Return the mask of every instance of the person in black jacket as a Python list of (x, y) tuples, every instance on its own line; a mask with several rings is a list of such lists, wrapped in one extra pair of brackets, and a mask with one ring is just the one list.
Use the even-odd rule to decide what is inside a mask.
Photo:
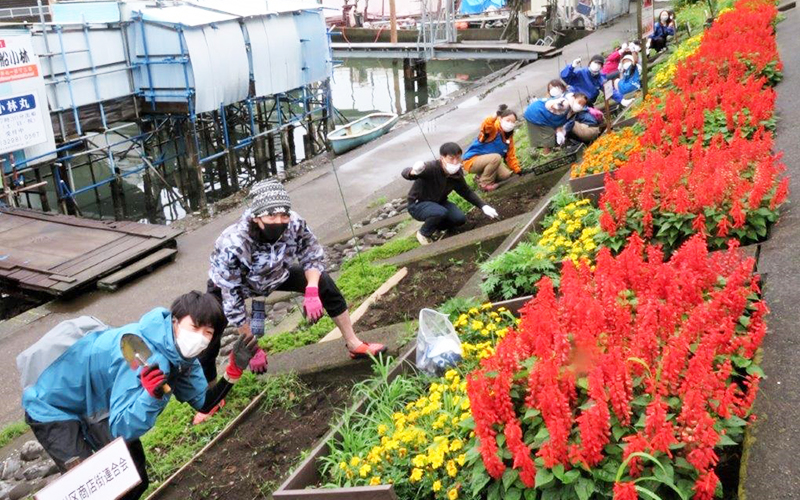
[(422, 245), (430, 244), (434, 231), (445, 230), (462, 225), (466, 222), (466, 216), (457, 206), (447, 200), (450, 192), (455, 191), (466, 200), (483, 211), (489, 218), (498, 218), (498, 212), (487, 204), (467, 185), (461, 163), (462, 149), (457, 143), (449, 142), (440, 146), (440, 159), (427, 162), (418, 161), (414, 166), (403, 170), (402, 175), (405, 179), (414, 181), (408, 196), (408, 210), (413, 219), (425, 222), (415, 236)]

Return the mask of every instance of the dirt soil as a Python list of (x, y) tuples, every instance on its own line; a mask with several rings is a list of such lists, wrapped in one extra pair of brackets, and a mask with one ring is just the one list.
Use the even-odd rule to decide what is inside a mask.
[(352, 384), (371, 375), (371, 369), (369, 363), (358, 363), (345, 368), (301, 378), (311, 390), (308, 395), (300, 398), (289, 410), (277, 409), (266, 412), (256, 409), (228, 436), (209, 450), (178, 478), (159, 498), (165, 499), (220, 500), (245, 499), (268, 499), (294, 466), (298, 464), (303, 451), (311, 449), (329, 430), (336, 411), (350, 404), (349, 397)]
[(357, 331), (366, 331), (418, 318), (419, 312), (422, 308), (435, 308), (448, 299), (454, 296), (477, 270), (477, 262), (473, 259), (447, 261), (443, 263), (428, 262), (418, 263), (408, 266), (408, 275), (387, 294), (379, 299), (356, 324)]
[[(499, 213), (501, 219), (505, 219), (513, 217), (529, 211), (533, 210), (539, 201), (549, 190), (551, 186), (540, 183), (527, 189), (507, 195), (490, 197), (485, 193), (479, 191), (479, 196)], [(464, 232), (488, 225), (496, 221), (486, 217), (481, 210), (473, 209), (466, 214), (467, 222), (462, 226), (452, 231), (448, 232), (448, 236)]]

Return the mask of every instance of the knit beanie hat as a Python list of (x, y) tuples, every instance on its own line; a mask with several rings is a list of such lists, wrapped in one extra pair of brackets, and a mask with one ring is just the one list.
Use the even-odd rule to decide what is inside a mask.
[(283, 185), (278, 180), (262, 180), (253, 185), (249, 194), (248, 199), (251, 210), (254, 217), (260, 217), (265, 215), (288, 214), (291, 208), (291, 204), (289, 196)]
[(604, 58), (600, 55), (595, 55), (591, 57), (590, 63), (595, 62), (597, 62), (601, 64), (601, 66), (604, 62)]

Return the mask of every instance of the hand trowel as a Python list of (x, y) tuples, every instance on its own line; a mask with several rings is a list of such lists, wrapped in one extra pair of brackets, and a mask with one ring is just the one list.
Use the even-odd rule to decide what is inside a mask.
[[(146, 361), (151, 355), (151, 351), (142, 338), (134, 334), (124, 334), (121, 338), (120, 343), (120, 347), (124, 358), (132, 370), (136, 370), (140, 367), (148, 368), (149, 366)], [(171, 393), (171, 388), (166, 382), (163, 386), (163, 390), (165, 394)]]

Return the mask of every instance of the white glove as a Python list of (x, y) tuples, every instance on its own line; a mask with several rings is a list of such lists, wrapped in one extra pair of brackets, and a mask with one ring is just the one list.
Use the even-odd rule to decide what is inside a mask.
[(413, 164), (411, 171), (411, 174), (415, 175), (419, 175), (423, 171), (425, 167), (425, 163), (422, 161), (418, 161)]
[(628, 107), (634, 100), (633, 98), (625, 99), (624, 97), (621, 102), (621, 105), (624, 107)]
[(629, 47), (627, 42), (623, 42), (620, 47), (619, 51), (621, 52), (625, 52)]
[(572, 65), (573, 68), (576, 68), (581, 65), (581, 59), (580, 57), (573, 60)]
[(485, 215), (493, 219), (498, 218), (499, 216), (498, 212), (492, 207), (488, 205), (485, 205), (481, 208)]
[(557, 144), (559, 145), (563, 145), (565, 141), (565, 132), (562, 130), (557, 130), (556, 132), (556, 136)]

